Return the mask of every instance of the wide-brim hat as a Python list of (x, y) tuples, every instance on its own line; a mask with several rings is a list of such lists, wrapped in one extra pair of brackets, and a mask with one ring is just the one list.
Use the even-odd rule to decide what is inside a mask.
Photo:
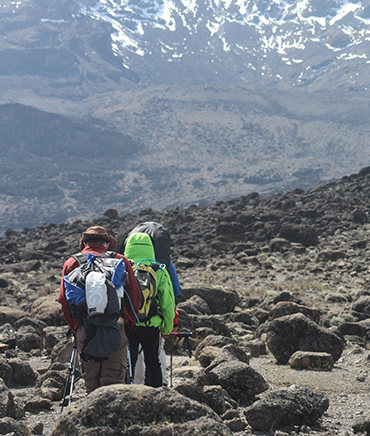
[(102, 227), (98, 226), (92, 226), (82, 233), (81, 239), (80, 242), (80, 249), (82, 250), (84, 245), (82, 243), (86, 243), (89, 239), (94, 238), (102, 239), (108, 242), (109, 242), (108, 250), (112, 250), (116, 247), (117, 243), (116, 239), (113, 236), (109, 235), (106, 229)]

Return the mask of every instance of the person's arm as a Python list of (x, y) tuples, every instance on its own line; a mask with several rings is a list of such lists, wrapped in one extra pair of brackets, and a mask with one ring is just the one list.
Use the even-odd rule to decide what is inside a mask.
[(175, 307), (175, 315), (173, 323), (173, 331), (177, 331), (178, 329), (179, 319), (178, 321), (179, 315), (179, 314), (176, 308), (176, 305)]
[(172, 285), (173, 287), (174, 296), (176, 297), (180, 294), (182, 290), (176, 270), (174, 265), (172, 261), (170, 261), (169, 269), (170, 269)]
[(160, 309), (163, 315), (163, 319), (161, 327), (161, 332), (163, 336), (169, 335), (173, 329), (174, 325), (175, 309), (175, 303), (173, 290), (171, 280), (168, 272), (166, 271), (157, 274), (158, 300)]
[[(129, 332), (132, 328), (137, 320), (136, 318), (139, 314), (140, 307), (141, 303), (141, 293), (137, 281), (130, 263), (123, 255), (122, 257), (124, 261), (127, 274), (125, 289), (126, 290), (124, 297), (124, 317), (126, 329), (126, 332)], [(126, 291), (128, 295), (127, 297)]]
[(78, 262), (75, 259), (71, 258), (65, 262), (62, 273), (62, 277), (60, 285), (59, 294), (57, 300), (61, 305), (61, 310), (64, 318), (66, 322), (73, 332), (75, 333), (79, 325), (76, 319), (72, 316), (67, 299), (66, 300), (64, 281), (64, 276), (67, 275), (74, 269), (78, 266)]

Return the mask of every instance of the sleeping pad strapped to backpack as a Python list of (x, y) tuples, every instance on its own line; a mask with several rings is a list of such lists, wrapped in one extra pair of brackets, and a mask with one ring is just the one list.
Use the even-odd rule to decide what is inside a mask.
[(79, 253), (73, 256), (78, 261), (80, 266), (64, 277), (64, 281), (66, 292), (66, 298), (69, 304), (72, 314), (77, 320), (80, 325), (85, 327), (86, 336), (81, 353), (81, 358), (87, 361), (101, 361), (120, 349), (122, 339), (121, 328), (118, 322), (121, 310), (121, 302), (123, 302), (126, 271), (123, 259), (115, 259), (115, 252), (106, 252), (100, 255)]

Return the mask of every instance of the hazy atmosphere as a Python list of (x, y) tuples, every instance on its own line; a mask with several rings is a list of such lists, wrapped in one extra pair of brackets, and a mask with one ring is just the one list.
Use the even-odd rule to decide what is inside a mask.
[(53, 2), (24, 1), (2, 3), (0, 10), (0, 144), (1, 150), (0, 233), (11, 227), (16, 230), (44, 223), (58, 223), (101, 216), (107, 208), (116, 208), (120, 214), (136, 212), (147, 207), (159, 210), (192, 204), (207, 204), (257, 192), (263, 195), (316, 186), (356, 172), (370, 163), (368, 86), (370, 80), (368, 64), (370, 11), (366, 2), (333, 1), (329, 2), (258, 1), (206, 3), (174, 1), (109, 3), (68, 1)]

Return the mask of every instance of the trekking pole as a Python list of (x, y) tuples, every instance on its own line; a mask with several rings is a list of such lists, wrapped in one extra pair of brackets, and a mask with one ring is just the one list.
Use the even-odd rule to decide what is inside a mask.
[(172, 380), (172, 375), (173, 359), (173, 342), (171, 339), (171, 345), (170, 362), (170, 385), (171, 389), (173, 387)]
[(77, 360), (77, 348), (75, 344), (74, 347), (74, 355), (72, 373), (71, 384), (70, 389), (68, 405), (70, 405), (72, 401), (72, 395), (74, 386), (75, 378), (75, 372)]
[(74, 380), (75, 370), (77, 358), (77, 349), (75, 343), (74, 343), (70, 362), (68, 370), (68, 373), (66, 382), (64, 390), (63, 397), (60, 403), (61, 407), (60, 413), (62, 413), (66, 396), (68, 385), (72, 374), (70, 391), (69, 396), (69, 400), (68, 404), (70, 404), (72, 400), (72, 395)]

